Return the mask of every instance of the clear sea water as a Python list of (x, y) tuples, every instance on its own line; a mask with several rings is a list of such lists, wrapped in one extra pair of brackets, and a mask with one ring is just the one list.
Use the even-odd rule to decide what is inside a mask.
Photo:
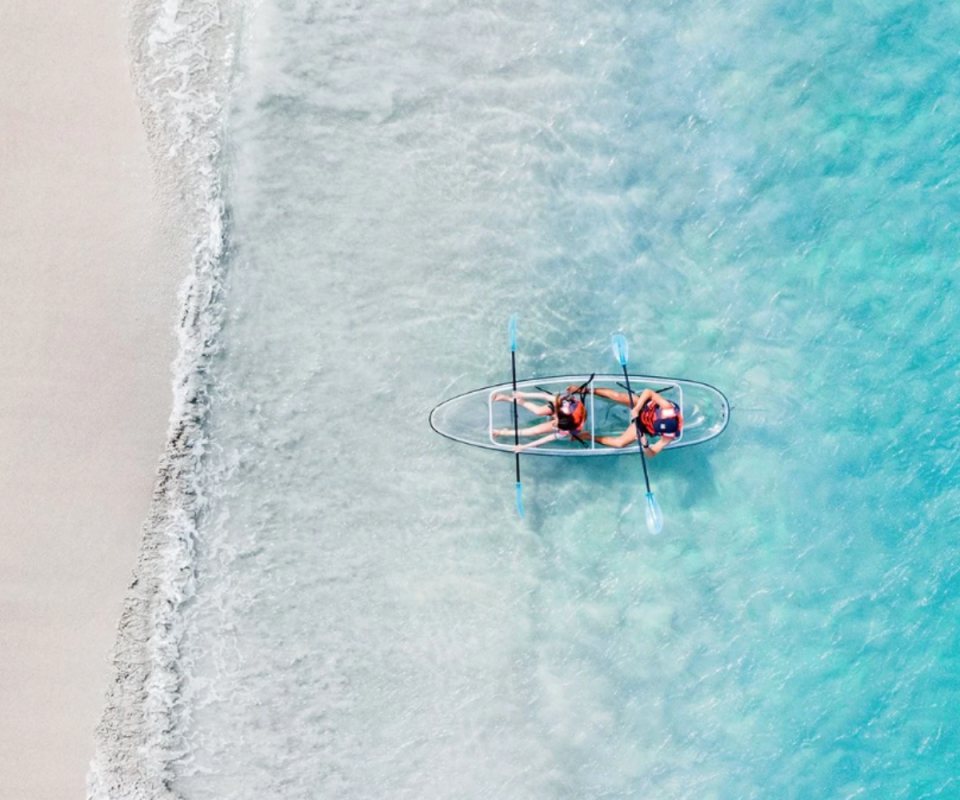
[[(717, 0), (476, 3), (471, 0), (262, 0), (244, 5), (169, 0), (141, 6), (136, 64), (160, 160), (189, 202), (197, 253), (186, 285), (170, 449), (118, 646), (118, 677), (99, 734), (90, 797), (267, 798), (685, 798), (954, 798), (960, 794), (960, 564), (958, 256), (960, 249), (960, 5), (941, 1)], [(523, 458), (526, 521), (514, 513), (513, 458), (449, 443), (429, 430), (428, 411), (451, 394), (509, 379), (508, 317), (519, 314), (519, 376), (616, 370), (609, 334), (627, 335), (633, 370), (709, 381), (730, 397), (733, 421), (719, 440), (652, 460), (651, 478), (667, 523), (653, 538), (635, 509), (644, 492), (639, 461)]]

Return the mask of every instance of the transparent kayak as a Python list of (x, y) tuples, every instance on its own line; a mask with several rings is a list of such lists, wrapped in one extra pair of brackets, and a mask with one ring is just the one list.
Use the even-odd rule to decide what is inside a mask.
[[(492, 400), (495, 394), (512, 394), (512, 382), (470, 391), (445, 401), (431, 411), (430, 424), (434, 431), (451, 440), (486, 449), (513, 452), (515, 442), (513, 434), (513, 402)], [(675, 449), (708, 441), (723, 432), (729, 421), (729, 405), (723, 393), (708, 384), (695, 381), (652, 376), (630, 375), (630, 385), (635, 397), (645, 388), (651, 388), (681, 407), (684, 422), (681, 434), (664, 449)], [(589, 375), (583, 374), (521, 380), (517, 382), (517, 389), (522, 392), (543, 391), (553, 395), (562, 394), (571, 386), (587, 385), (584, 397), (588, 415), (583, 431), (593, 436), (620, 435), (630, 423), (628, 406), (595, 395), (600, 388), (626, 392), (623, 375)], [(637, 443), (623, 448), (606, 447), (586, 438), (583, 443), (571, 438), (552, 442), (524, 451), (524, 455), (563, 456), (608, 456), (638, 452)], [(519, 428), (547, 421), (518, 405)], [(509, 436), (493, 436), (493, 430), (510, 428)], [(531, 439), (521, 437), (521, 443)]]

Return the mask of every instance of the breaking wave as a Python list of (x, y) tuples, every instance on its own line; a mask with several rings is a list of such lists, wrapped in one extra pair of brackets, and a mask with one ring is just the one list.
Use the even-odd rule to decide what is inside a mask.
[(171, 761), (182, 749), (173, 724), (181, 678), (178, 663), (182, 605), (194, 592), (194, 544), (197, 512), (202, 502), (196, 483), (205, 443), (203, 424), (207, 409), (206, 366), (214, 352), (221, 321), (221, 291), (227, 217), (223, 201), (220, 168), (225, 101), (231, 78), (240, 14), (219, 0), (145, 0), (129, 7), (133, 73), (161, 192), (191, 260), (179, 293), (178, 354), (173, 366), (173, 403), (167, 439), (133, 580), (126, 597), (113, 659), (114, 675), (107, 692), (106, 705), (95, 735), (95, 751), (86, 783), (89, 800), (173, 798)]

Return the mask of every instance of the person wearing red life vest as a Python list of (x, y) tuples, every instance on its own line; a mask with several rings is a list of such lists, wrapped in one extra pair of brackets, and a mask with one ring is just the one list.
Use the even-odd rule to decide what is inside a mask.
[[(594, 441), (606, 446), (618, 448), (625, 447), (635, 442), (637, 437), (636, 425), (632, 421), (639, 418), (641, 431), (641, 444), (647, 457), (654, 457), (682, 432), (683, 422), (681, 410), (678, 405), (664, 398), (653, 390), (646, 388), (635, 398), (631, 413), (631, 423), (619, 436), (597, 436)], [(630, 407), (630, 397), (628, 393), (599, 388), (594, 392), (598, 396)], [(647, 437), (657, 437), (657, 441), (650, 445)]]
[[(583, 441), (584, 434), (583, 429), (587, 419), (587, 412), (582, 396), (585, 387), (571, 387), (565, 395), (554, 395), (544, 392), (517, 392), (510, 394), (497, 393), (492, 396), (492, 401), (512, 402), (515, 398), (518, 403), (536, 416), (549, 417), (547, 421), (525, 428), (521, 428), (516, 432), (522, 437), (543, 436), (535, 441), (527, 442), (514, 448), (518, 452), (557, 440), (572, 439)], [(514, 427), (492, 430), (493, 437), (513, 437), (515, 433)], [(543, 405), (534, 404), (528, 400), (546, 400)]]

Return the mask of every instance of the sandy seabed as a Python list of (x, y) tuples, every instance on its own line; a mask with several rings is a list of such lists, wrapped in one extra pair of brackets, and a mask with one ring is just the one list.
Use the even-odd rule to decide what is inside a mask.
[(147, 516), (171, 408), (170, 365), (175, 354), (176, 285), (182, 273), (173, 211), (159, 199), (129, 65), (125, 0), (85, 0), (72, 4), (17, 0), (5, 8), (0, 37), (0, 175), (0, 450), (0, 703), (4, 721), (0, 742), (1, 796), (39, 800), (83, 797), (94, 732), (103, 704), (117, 625), (138, 552), (141, 524)]

